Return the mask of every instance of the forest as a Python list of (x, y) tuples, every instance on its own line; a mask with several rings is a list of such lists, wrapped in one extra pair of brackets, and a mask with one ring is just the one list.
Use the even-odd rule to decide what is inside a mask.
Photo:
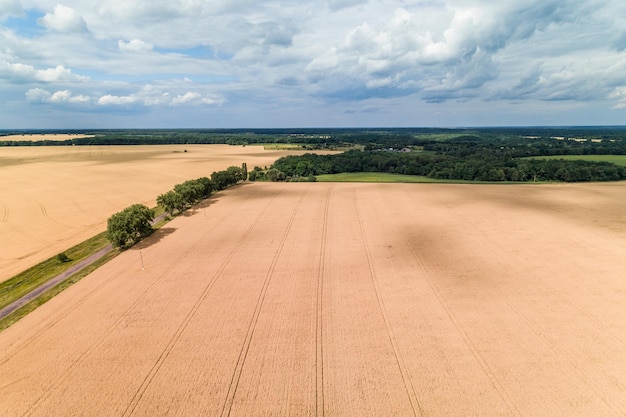
[(454, 129), (434, 128), (366, 128), (352, 129), (326, 128), (286, 129), (173, 129), (87, 130), (70, 132), (92, 136), (61, 141), (2, 140), (3, 136), (18, 134), (47, 133), (60, 133), (60, 131), (0, 131), (0, 146), (134, 145), (179, 144), (227, 144), (239, 146), (276, 143), (298, 144), (307, 150), (353, 148), (345, 153), (330, 155), (309, 154), (285, 157), (276, 161), (268, 172), (255, 170), (250, 179), (286, 181), (314, 180), (315, 175), (348, 172), (381, 172), (424, 176), (436, 179), (476, 181), (561, 181), (565, 182), (626, 180), (626, 167), (607, 162), (540, 158), (571, 155), (626, 155), (626, 126), (609, 126), (605, 127), (521, 127)]

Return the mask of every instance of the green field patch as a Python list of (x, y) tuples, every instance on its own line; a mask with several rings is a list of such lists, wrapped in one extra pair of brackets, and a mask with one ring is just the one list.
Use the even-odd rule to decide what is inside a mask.
[(460, 137), (474, 137), (479, 140), (480, 136), (474, 132), (470, 132), (460, 131), (461, 132), (431, 133), (423, 133), (415, 134), (414, 137), (423, 140), (442, 142), (453, 140)]
[(556, 155), (554, 156), (544, 156), (525, 158), (524, 159), (556, 160), (579, 160), (593, 162), (606, 162), (621, 166), (626, 166), (626, 155)]
[(326, 174), (316, 176), (317, 181), (322, 182), (367, 182), (390, 183), (458, 183), (463, 181), (447, 180), (442, 180), (434, 179), (423, 176), (406, 175), (385, 173), (367, 172), (357, 172), (355, 173), (348, 173)]
[(252, 144), (249, 146), (261, 146), (266, 150), (303, 150), (305, 145), (300, 144), (288, 143), (270, 143), (258, 144), (254, 143), (256, 144)]

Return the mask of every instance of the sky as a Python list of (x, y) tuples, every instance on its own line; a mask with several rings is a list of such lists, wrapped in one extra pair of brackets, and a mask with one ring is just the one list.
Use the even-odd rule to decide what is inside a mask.
[(626, 3), (622, 0), (249, 0), (0, 0), (0, 129), (179, 128), (361, 127), (421, 127), (626, 125)]

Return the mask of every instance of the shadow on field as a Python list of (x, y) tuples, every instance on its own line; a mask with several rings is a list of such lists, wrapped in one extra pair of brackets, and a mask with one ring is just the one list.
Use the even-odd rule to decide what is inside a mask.
[(176, 216), (187, 217), (194, 216), (192, 215), (202, 214), (202, 211), (213, 205), (219, 201), (219, 198), (215, 197), (209, 197), (196, 205), (176, 215)]
[(174, 232), (178, 229), (175, 228), (164, 226), (154, 232), (153, 234), (134, 245), (133, 245), (131, 249), (135, 249), (139, 250), (144, 249), (158, 243), (163, 239)]

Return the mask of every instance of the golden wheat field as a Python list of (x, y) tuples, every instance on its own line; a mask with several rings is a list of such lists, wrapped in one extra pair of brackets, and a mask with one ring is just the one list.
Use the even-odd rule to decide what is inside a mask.
[(60, 133), (56, 134), (45, 133), (41, 134), (32, 134), (24, 134), (8, 135), (0, 136), (0, 140), (5, 141), (16, 141), (20, 142), (25, 141), (63, 141), (71, 139), (78, 139), (82, 138), (93, 137), (93, 135)]
[(178, 217), (148, 239), (114, 259), (0, 334), (0, 416), (530, 416), (624, 416), (626, 412), (626, 218), (626, 184), (510, 185), (255, 183), (240, 185), (216, 194), (192, 211)]
[(33, 146), (0, 148), (0, 258), (0, 281), (5, 280), (27, 268), (105, 230), (107, 217), (131, 204), (140, 203), (153, 207), (157, 196), (171, 189), (176, 183), (209, 175), (213, 172), (246, 162), (249, 167), (269, 165), (282, 155), (298, 153), (298, 151), (266, 151), (258, 146), (200, 145), (167, 145), (163, 146), (74, 146), (44, 147)]

